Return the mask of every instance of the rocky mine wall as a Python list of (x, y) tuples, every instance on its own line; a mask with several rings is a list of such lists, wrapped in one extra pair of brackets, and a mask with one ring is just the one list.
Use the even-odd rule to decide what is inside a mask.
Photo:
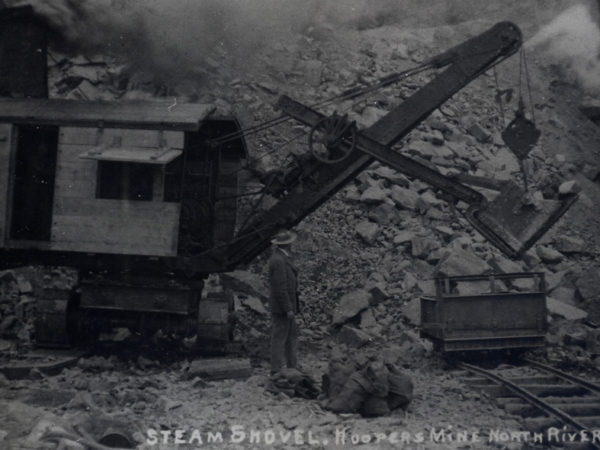
[[(503, 144), (500, 133), (516, 110), (516, 95), (521, 89), (543, 135), (526, 164), (528, 178), (543, 195), (554, 196), (560, 188), (582, 191), (577, 205), (520, 261), (509, 261), (475, 232), (461, 215), (466, 205), (449, 206), (431, 187), (376, 163), (299, 226), (298, 256), (307, 336), (317, 339), (340, 332), (349, 345), (363, 346), (377, 339), (413, 335), (418, 321), (418, 298), (431, 288), (431, 278), (436, 270), (464, 273), (543, 271), (547, 279), (553, 343), (563, 342), (563, 334), (578, 335), (581, 351), (591, 360), (599, 351), (583, 336), (593, 332), (580, 319), (600, 320), (598, 304), (599, 262), (598, 212), (600, 163), (597, 149), (600, 131), (577, 109), (582, 101), (594, 101), (598, 93), (585, 87), (577, 76), (551, 54), (535, 48), (527, 48), (529, 77), (527, 82), (517, 56), (498, 67), (498, 74), (486, 73), (452, 98), (399, 144), (396, 149), (435, 167), (443, 173), (462, 172), (488, 177), (522, 180), (517, 160)], [(168, 71), (152, 71), (152, 61), (143, 67), (134, 65), (118, 52), (73, 54), (60, 45), (50, 50), (50, 96), (86, 100), (102, 99), (171, 98), (181, 101), (213, 103), (221, 114), (235, 113), (248, 127), (276, 116), (272, 105), (282, 92), (308, 105), (339, 94), (344, 90), (408, 68), (490, 26), (497, 19), (515, 19), (530, 38), (562, 10), (578, 3), (556, 0), (542, 8), (539, 2), (502, 2), (475, 8), (467, 2), (446, 2), (434, 11), (408, 8), (413, 14), (371, 14), (390, 6), (382, 1), (374, 10), (335, 15), (331, 4), (303, 28), (291, 30), (280, 39), (263, 39), (249, 59), (235, 60), (227, 45), (217, 45), (193, 61), (176, 60), (186, 77), (170, 76)], [(257, 355), (265, 348), (267, 324), (264, 278), (265, 254), (247, 270), (233, 275), (244, 280), (236, 285), (240, 320), (238, 334)], [(305, 130), (290, 122), (248, 138), (251, 168), (261, 170), (279, 168), (289, 162), (289, 154), (307, 152)], [(363, 128), (370, 125), (427, 80), (430, 75), (421, 75), (400, 85), (388, 88), (354, 103), (346, 102), (329, 108), (323, 112), (344, 111)], [(0, 330), (5, 338), (17, 336), (28, 319), (20, 312), (31, 299), (31, 292), (19, 282), (21, 275), (6, 273), (2, 276), (4, 292)], [(498, 89), (513, 88), (513, 99), (501, 106), (494, 100)], [(258, 180), (247, 179), (254, 189)]]

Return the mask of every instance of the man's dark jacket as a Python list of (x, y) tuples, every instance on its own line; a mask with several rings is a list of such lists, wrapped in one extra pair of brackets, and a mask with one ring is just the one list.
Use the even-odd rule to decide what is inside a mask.
[(297, 293), (297, 270), (293, 265), (289, 257), (284, 254), (282, 250), (276, 247), (273, 252), (269, 262), (270, 300), (271, 314), (285, 314), (290, 311), (297, 313), (299, 308)]

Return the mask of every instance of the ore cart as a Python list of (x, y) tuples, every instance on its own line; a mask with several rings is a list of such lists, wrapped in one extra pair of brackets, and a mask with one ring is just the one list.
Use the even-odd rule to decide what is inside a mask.
[(427, 296), (421, 297), (421, 336), (430, 338), (438, 349), (445, 353), (463, 351), (481, 351), (488, 350), (521, 349), (542, 346), (547, 328), (547, 316), (544, 273), (511, 273), (509, 274), (453, 276), (436, 277), (435, 282), (436, 297)]

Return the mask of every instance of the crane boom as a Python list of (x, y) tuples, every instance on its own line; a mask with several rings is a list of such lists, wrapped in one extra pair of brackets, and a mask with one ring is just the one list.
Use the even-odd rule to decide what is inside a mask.
[[(500, 226), (485, 210), (486, 200), (480, 193), (390, 148), (417, 126), (432, 112), (479, 75), (518, 50), (522, 42), (521, 33), (517, 26), (509, 22), (500, 22), (484, 32), (433, 58), (428, 64), (444, 70), (373, 125), (355, 134), (356, 143), (340, 161), (327, 163), (310, 156), (283, 175), (284, 185), (279, 193), (279, 200), (274, 206), (254, 217), (229, 245), (192, 258), (190, 263), (199, 271), (206, 263), (213, 270), (219, 264), (228, 270), (249, 262), (269, 246), (271, 237), (281, 228), (293, 227), (330, 198), (376, 159), (406, 174), (423, 180), (456, 198), (466, 201), (471, 207), (466, 215), (475, 228), (506, 254), (514, 258), (521, 254), (566, 211), (574, 199), (550, 205), (545, 218), (541, 220), (531, 211), (517, 211), (516, 215)], [(291, 117), (314, 129), (323, 125), (325, 116), (283, 95), (276, 106)], [(501, 206), (489, 210), (504, 214), (508, 202), (504, 201)], [(348, 139), (340, 139), (339, 147), (350, 146)], [(512, 197), (520, 194), (510, 185)], [(534, 230), (527, 226), (530, 222), (534, 224)], [(526, 228), (526, 236), (518, 235)]]

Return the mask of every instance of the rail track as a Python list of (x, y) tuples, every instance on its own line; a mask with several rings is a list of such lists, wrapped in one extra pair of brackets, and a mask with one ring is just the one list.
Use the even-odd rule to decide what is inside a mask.
[(530, 442), (562, 446), (575, 444), (588, 448), (600, 449), (600, 381), (592, 381), (577, 377), (536, 361), (522, 359), (511, 365), (504, 365), (492, 370), (485, 369), (476, 365), (458, 361), (457, 366), (461, 371), (461, 379), (474, 389), (483, 391), (496, 399), (497, 403), (509, 413), (522, 416), (524, 428), (529, 434), (525, 439)]

